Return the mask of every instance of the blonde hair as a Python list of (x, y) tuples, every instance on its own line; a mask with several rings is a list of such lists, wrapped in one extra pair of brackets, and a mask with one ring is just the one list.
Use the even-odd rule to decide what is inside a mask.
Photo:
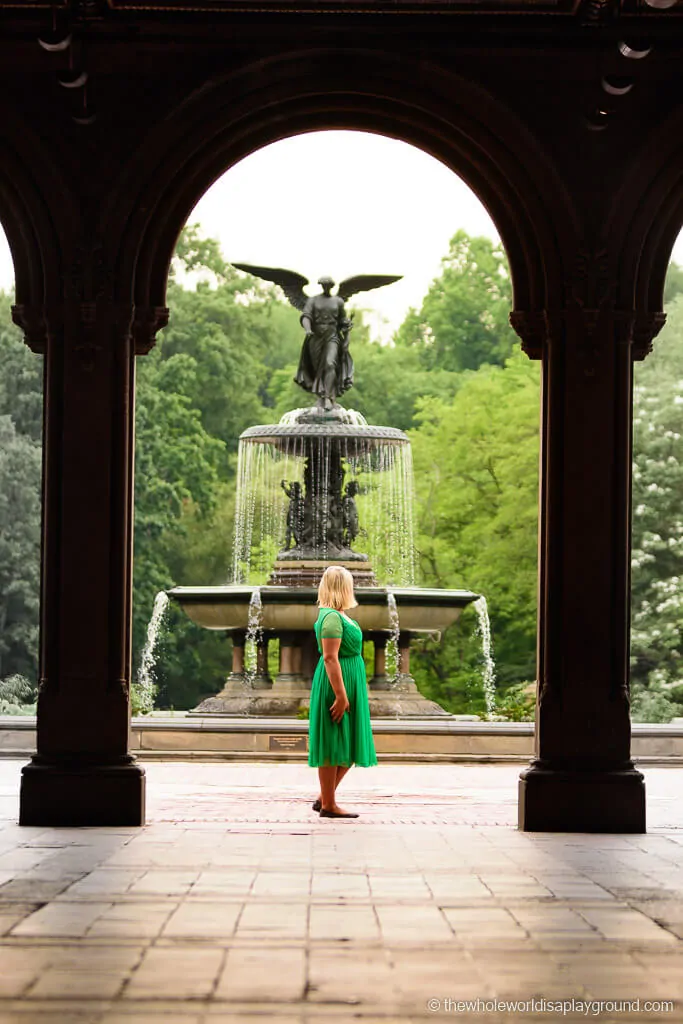
[(354, 595), (354, 583), (352, 574), (349, 570), (341, 566), (331, 565), (323, 573), (318, 590), (318, 606), (327, 607), (340, 611), (357, 606), (357, 602)]

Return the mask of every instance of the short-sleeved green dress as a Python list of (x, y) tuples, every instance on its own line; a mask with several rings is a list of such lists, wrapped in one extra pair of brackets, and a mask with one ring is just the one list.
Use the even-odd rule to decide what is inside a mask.
[[(308, 764), (315, 767), (344, 765), (370, 766), (378, 764), (371, 727), (366, 674), (362, 651), (362, 630), (357, 623), (342, 613), (330, 608), (321, 608), (314, 629), (321, 656), (312, 679), (310, 703)], [(335, 699), (334, 691), (329, 681), (322, 656), (322, 638), (341, 638), (339, 657), (342, 675), (350, 707), (340, 722), (335, 723), (330, 714), (330, 709)]]

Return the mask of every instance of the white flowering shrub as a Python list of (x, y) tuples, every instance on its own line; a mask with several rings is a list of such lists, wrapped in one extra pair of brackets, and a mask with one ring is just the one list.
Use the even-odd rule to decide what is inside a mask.
[(655, 351), (641, 364), (636, 365), (634, 396), (632, 557), (632, 613), (631, 668), (632, 718), (636, 721), (663, 722), (683, 715), (683, 293), (668, 307), (668, 322), (655, 343)]

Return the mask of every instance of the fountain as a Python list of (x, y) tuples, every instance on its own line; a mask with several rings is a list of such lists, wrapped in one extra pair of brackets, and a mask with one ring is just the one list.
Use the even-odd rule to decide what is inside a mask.
[[(448, 714), (439, 705), (421, 696), (410, 673), (410, 642), (421, 635), (439, 636), (478, 595), (468, 591), (421, 588), (414, 585), (411, 453), (407, 435), (394, 428), (369, 425), (359, 413), (342, 407), (335, 400), (352, 382), (353, 368), (347, 345), (351, 321), (344, 317), (343, 300), (355, 291), (387, 283), (395, 278), (355, 278), (341, 284), (337, 296), (330, 296), (331, 279), (321, 279), (324, 294), (309, 299), (303, 291), (305, 279), (291, 272), (243, 267), (282, 285), (291, 301), (302, 311), (301, 321), (307, 332), (296, 382), (318, 395), (317, 405), (289, 412), (276, 424), (254, 426), (244, 431), (240, 438), (237, 479), (237, 503), (232, 582), (223, 586), (174, 588), (168, 592), (192, 620), (205, 628), (226, 631), (233, 640), (232, 670), (221, 693), (202, 702), (194, 714), (293, 716), (308, 705), (310, 683), (318, 657), (313, 628), (317, 613), (317, 584), (327, 564), (342, 564), (353, 573), (358, 607), (349, 612), (361, 625), (365, 639), (374, 643), (374, 672), (369, 681), (371, 715), (375, 717), (425, 718)], [(268, 646), (273, 639), (279, 640), (279, 669), (274, 680), (268, 674)], [(391, 671), (387, 672), (387, 644), (394, 648)], [(247, 669), (244, 646), (249, 642), (253, 664)]]

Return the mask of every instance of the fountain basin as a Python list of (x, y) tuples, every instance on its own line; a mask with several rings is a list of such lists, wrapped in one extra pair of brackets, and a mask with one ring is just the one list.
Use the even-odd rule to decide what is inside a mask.
[[(457, 620), (463, 608), (477, 599), (478, 595), (466, 590), (447, 590), (412, 587), (357, 587), (354, 592), (359, 605), (347, 613), (358, 622), (364, 632), (392, 631), (387, 597), (390, 592), (395, 596), (401, 631), (426, 634), (442, 632)], [(169, 596), (179, 604), (192, 621), (205, 628), (217, 630), (246, 630), (248, 626), (250, 601), (255, 588), (247, 585), (226, 585), (199, 587), (176, 587), (168, 591)], [(257, 588), (261, 596), (262, 614), (259, 624), (262, 629), (272, 631), (311, 631), (318, 615), (316, 587), (261, 586)]]

